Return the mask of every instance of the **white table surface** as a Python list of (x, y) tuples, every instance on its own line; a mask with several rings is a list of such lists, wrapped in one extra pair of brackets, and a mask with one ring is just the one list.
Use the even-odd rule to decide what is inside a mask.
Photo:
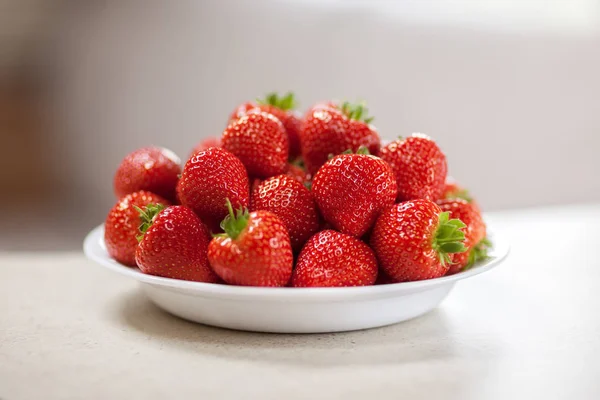
[(600, 241), (600, 204), (492, 213), (489, 219), (512, 241), (512, 252), (507, 261), (492, 271), (459, 283), (440, 308), (415, 320), (385, 328), (341, 334), (283, 335), (236, 332), (192, 324), (164, 313), (147, 301), (134, 282), (93, 265), (79, 253), (0, 253), (0, 399), (129, 399), (278, 399), (421, 399), (596, 399), (600, 398), (600, 257), (597, 252)]

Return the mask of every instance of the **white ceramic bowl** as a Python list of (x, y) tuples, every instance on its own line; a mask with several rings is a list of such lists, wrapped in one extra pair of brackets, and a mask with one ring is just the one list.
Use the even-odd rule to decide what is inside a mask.
[(488, 259), (465, 272), (430, 280), (363, 287), (335, 288), (276, 288), (244, 287), (185, 281), (146, 275), (137, 269), (124, 266), (109, 257), (103, 240), (104, 230), (102, 225), (89, 232), (84, 242), (84, 251), (88, 258), (109, 269), (139, 281), (144, 292), (158, 307), (184, 319), (204, 324), (239, 330), (285, 333), (311, 333), (349, 331), (390, 325), (419, 316), (435, 308), (449, 293), (457, 281), (485, 272), (498, 264), (508, 255), (509, 249), (508, 243), (498, 236), (493, 236), (494, 247)]

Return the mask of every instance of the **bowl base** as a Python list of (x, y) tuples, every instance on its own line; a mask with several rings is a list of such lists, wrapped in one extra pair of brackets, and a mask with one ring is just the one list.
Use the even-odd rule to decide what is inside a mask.
[(301, 304), (283, 301), (279, 302), (255, 300), (236, 301), (201, 296), (187, 291), (141, 283), (142, 288), (150, 300), (160, 308), (176, 316), (194, 322), (224, 328), (247, 331), (275, 333), (326, 333), (359, 330), (380, 327), (405, 321), (423, 315), (438, 306), (453, 288), (455, 282), (451, 282), (426, 290), (410, 293), (395, 297), (384, 296), (368, 300), (352, 300), (324, 302), (306, 302)]

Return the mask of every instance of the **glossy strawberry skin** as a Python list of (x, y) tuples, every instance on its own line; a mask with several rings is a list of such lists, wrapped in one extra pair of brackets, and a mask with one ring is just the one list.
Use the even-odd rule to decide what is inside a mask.
[(192, 151), (191, 156), (192, 156), (199, 152), (207, 150), (208, 148), (215, 147), (221, 147), (220, 138), (218, 137), (209, 137), (204, 139), (197, 144)]
[(447, 171), (447, 164), (446, 157), (432, 139), (422, 134), (413, 134), (412, 136), (392, 142), (382, 148), (380, 156), (384, 160), (389, 163), (396, 177), (398, 189), (398, 201), (405, 201), (415, 199), (424, 199), (435, 201), (440, 198), (444, 190)]
[[(304, 185), (306, 187), (310, 187), (312, 183), (312, 177), (306, 170), (299, 166), (289, 162), (287, 170), (285, 174), (293, 178)], [(259, 178), (252, 178), (250, 188), (251, 203), (255, 192), (259, 186), (264, 180)]]
[(438, 216), (441, 210), (435, 203), (427, 200), (419, 199), (393, 205), (381, 214), (376, 223), (371, 235), (370, 244), (376, 255), (381, 269), (392, 279), (400, 282), (421, 280), (439, 277), (447, 272), (449, 266), (442, 264), (436, 252), (432, 247), (433, 240), (438, 224)]
[(136, 267), (135, 257), (135, 253), (138, 246), (137, 236), (140, 235), (139, 227), (141, 223), (139, 212), (133, 207), (136, 206), (142, 208), (150, 204), (157, 204), (170, 205), (167, 200), (155, 194), (145, 191), (139, 191), (125, 195), (119, 200), (110, 211), (106, 219), (104, 237), (106, 247), (109, 255), (117, 261), (128, 266)]
[(146, 147), (134, 151), (130, 153), (123, 159), (116, 172), (114, 178), (114, 190), (117, 197), (120, 198), (130, 193), (145, 190), (159, 195), (170, 201), (175, 201), (175, 190), (180, 172), (181, 174), (180, 160), (174, 153), (167, 149), (158, 147)]
[(276, 287), (285, 286), (291, 278), (293, 263), (293, 255), (288, 232), (283, 222), (275, 214), (265, 211), (256, 211), (249, 214), (248, 224), (242, 233), (235, 239), (228, 237), (214, 237), (210, 243), (208, 250), (208, 259), (213, 270), (228, 284), (247, 286), (265, 286)]
[(275, 106), (267, 104), (259, 104), (251, 102), (247, 102), (239, 106), (230, 116), (229, 124), (235, 121), (245, 115), (250, 111), (258, 109), (259, 110), (273, 115), (281, 121), (287, 134), (289, 149), (289, 159), (294, 159), (300, 155), (300, 139), (299, 137), (302, 125), (302, 120), (298, 113), (292, 110), (283, 110)]
[(442, 210), (450, 212), (450, 217), (459, 219), (468, 226), (462, 230), (465, 232), (465, 239), (464, 244), (470, 250), (462, 253), (453, 254), (452, 259), (452, 263), (449, 268), (447, 274), (453, 274), (461, 271), (469, 262), (469, 251), (482, 240), (486, 237), (486, 227), (480, 211), (477, 205), (458, 198), (437, 200), (437, 204)]
[(203, 222), (207, 224), (212, 231), (218, 231), (220, 223), (227, 214), (226, 199), (228, 198), (236, 209), (242, 207), (249, 207), (249, 184), (247, 172), (239, 159), (224, 149), (214, 147), (198, 153), (191, 157), (184, 166), (181, 178), (177, 186), (177, 193), (182, 205), (190, 208), (198, 215)]
[(208, 246), (211, 237), (207, 228), (193, 211), (183, 206), (171, 206), (161, 211), (154, 219), (152, 224), (145, 234), (136, 251), (136, 261), (140, 270), (147, 274), (169, 278), (192, 281), (216, 283), (218, 279), (217, 275), (210, 268), (207, 256)]
[(287, 167), (288, 155), (288, 142), (287, 135), (281, 122), (271, 114), (255, 110), (252, 110), (228, 126), (223, 133), (221, 140), (222, 147), (240, 159), (246, 168), (251, 177), (265, 178), (284, 173)]
[(304, 121), (300, 136), (302, 155), (309, 173), (314, 174), (327, 161), (330, 154), (337, 155), (347, 150), (357, 151), (360, 146), (366, 146), (371, 154), (378, 155), (380, 147), (380, 138), (374, 127), (362, 121), (351, 120), (339, 109), (322, 105), (313, 108)]
[(279, 175), (268, 179), (262, 182), (254, 193), (251, 208), (252, 211), (262, 210), (271, 212), (279, 217), (288, 229), (293, 250), (296, 252), (300, 251), (305, 242), (318, 231), (320, 223), (317, 208), (311, 193), (305, 186), (290, 176), (284, 175)]
[(360, 154), (344, 154), (334, 157), (322, 166), (313, 179), (312, 191), (322, 216), (338, 231), (358, 237), (364, 235), (372, 226), (381, 212), (393, 204), (396, 197), (396, 182), (392, 171), (387, 163), (375, 156)]
[(373, 285), (377, 279), (378, 267), (375, 255), (371, 249), (359, 239), (331, 230), (324, 230), (311, 237), (302, 250), (298, 258), (291, 282), (293, 287), (337, 287)]

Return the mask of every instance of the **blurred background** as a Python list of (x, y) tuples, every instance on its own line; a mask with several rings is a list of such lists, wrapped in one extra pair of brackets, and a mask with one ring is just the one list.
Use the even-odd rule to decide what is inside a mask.
[(600, 1), (588, 0), (345, 1), (341, 0), (181, 1), (82, 1), (0, 0), (0, 206), (0, 250), (48, 250), (79, 249), (85, 233), (103, 221), (113, 202), (112, 175), (123, 156), (138, 147), (153, 144), (169, 147), (185, 159), (194, 145), (206, 136), (219, 135), (236, 104), (271, 91), (295, 91), (303, 109), (326, 98), (366, 100), (382, 138), (392, 139), (418, 130), (436, 138), (448, 157), (451, 174), (472, 191), (486, 210), (600, 202)]

